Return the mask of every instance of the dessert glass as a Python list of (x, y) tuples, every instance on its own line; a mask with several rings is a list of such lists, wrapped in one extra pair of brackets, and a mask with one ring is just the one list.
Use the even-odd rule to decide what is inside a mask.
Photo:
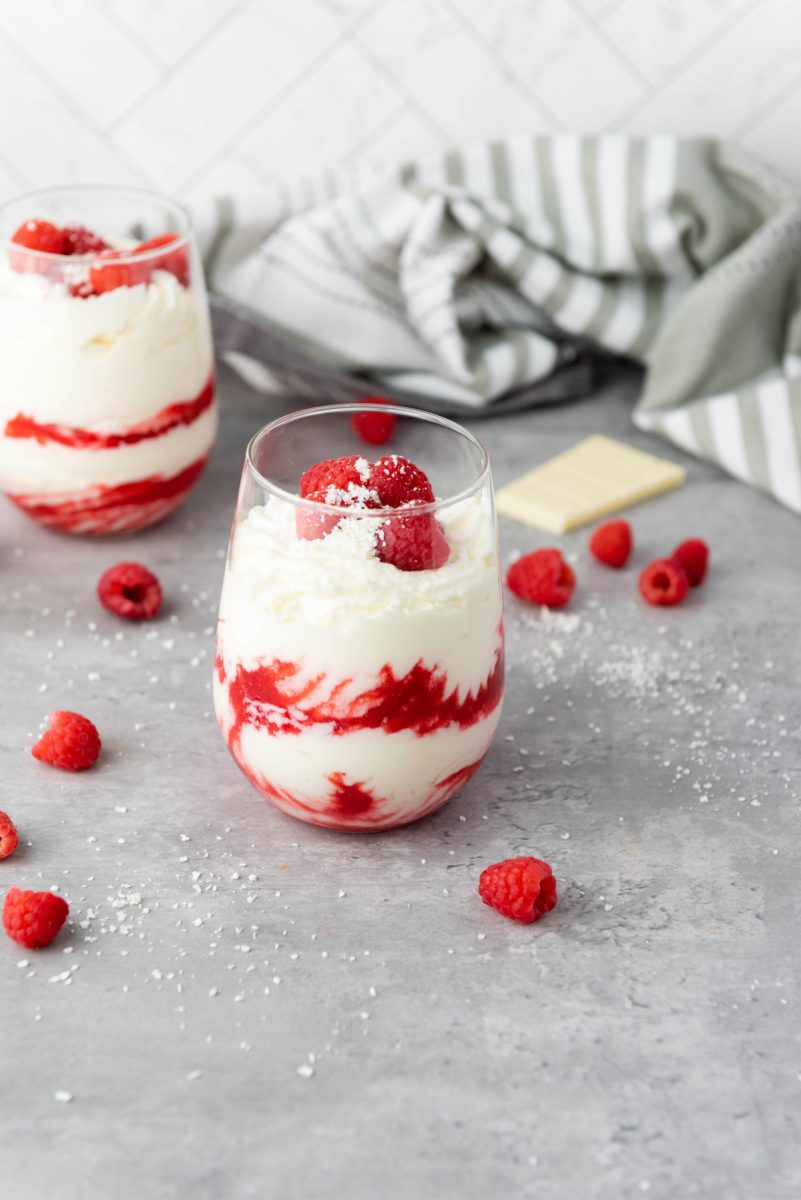
[[(300, 820), (337, 829), (381, 830), (415, 821), (440, 807), (464, 785), (483, 760), (499, 723), (504, 678), (502, 597), (492, 483), (486, 451), (471, 434), (451, 421), (413, 410), (393, 408), (396, 419), (393, 438), (374, 455), (401, 454), (426, 472), (438, 499), (413, 508), (422, 520), (432, 513), (443, 529), (451, 551), (445, 565), (426, 570), (403, 570), (376, 557), (376, 536), (403, 509), (344, 509), (298, 497), (298, 478), (313, 464), (329, 458), (370, 452), (351, 426), (354, 413), (387, 410), (379, 405), (339, 405), (296, 412), (261, 429), (248, 446), (230, 543), (220, 606), (214, 676), (215, 710), (229, 750), (249, 781), (275, 806)], [(298, 536), (299, 522), (321, 522), (330, 531), (309, 541)]]
[[(24, 512), (41, 523), (72, 533), (97, 534), (135, 530), (161, 519), (183, 501), (208, 460), (216, 430), (213, 356), (208, 307), (201, 264), (187, 214), (179, 205), (148, 192), (96, 186), (50, 189), (29, 194), (0, 207), (0, 487)], [(27, 221), (47, 221), (58, 227), (90, 229), (106, 243), (106, 251), (47, 253), (10, 240)], [(159, 243), (150, 249), (137, 249), (152, 238)]]

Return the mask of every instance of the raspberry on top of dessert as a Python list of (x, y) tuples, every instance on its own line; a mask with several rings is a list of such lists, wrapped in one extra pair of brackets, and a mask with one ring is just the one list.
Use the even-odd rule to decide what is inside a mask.
[[(301, 476), (299, 488), (301, 498), (331, 507), (348, 508), (353, 516), (360, 511), (382, 508), (402, 509), (403, 513), (373, 524), (375, 556), (402, 571), (436, 570), (448, 561), (450, 550), (442, 526), (431, 512), (415, 512), (415, 506), (432, 504), (435, 500), (434, 491), (426, 474), (412, 462), (399, 455), (384, 456), (374, 464), (361, 456), (354, 455), (321, 461), (313, 465)], [(334, 514), (299, 507), (296, 514), (296, 531), (299, 538), (309, 540), (323, 539), (339, 526), (341, 519)]]
[[(11, 268), (20, 273), (46, 274), (56, 281), (63, 278), (71, 295), (86, 299), (115, 289), (150, 282), (155, 271), (162, 270), (172, 274), (185, 287), (189, 285), (190, 277), (189, 255), (178, 234), (170, 233), (139, 242), (128, 240), (113, 247), (95, 232), (82, 226), (58, 227), (47, 220), (29, 219), (19, 226), (10, 239), (13, 244), (23, 248), (9, 255)], [(61, 273), (45, 255), (56, 255), (71, 260)]]

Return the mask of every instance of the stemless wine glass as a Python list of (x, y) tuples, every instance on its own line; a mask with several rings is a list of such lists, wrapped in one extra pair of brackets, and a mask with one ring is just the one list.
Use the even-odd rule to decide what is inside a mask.
[(27, 515), (47, 525), (72, 533), (95, 534), (135, 530), (161, 519), (182, 502), (198, 478), (208, 458), (216, 431), (213, 356), (208, 307), (200, 261), (186, 212), (177, 204), (147, 192), (96, 186), (50, 189), (29, 194), (0, 207), (0, 487)]
[[(261, 429), (248, 445), (221, 596), (214, 678), (215, 706), (221, 731), (236, 762), (256, 788), (279, 809), (303, 821), (339, 829), (381, 830), (411, 822), (439, 808), (464, 785), (483, 760), (498, 726), (503, 689), (503, 622), (496, 519), (488, 457), (480, 443), (458, 424), (427, 413), (395, 407), (392, 439), (378, 450), (361, 441), (353, 418), (363, 412), (387, 413), (386, 408), (370, 404), (324, 407), (296, 412)], [(374, 459), (397, 455), (426, 472), (437, 498), (403, 507), (372, 507), (374, 468), (364, 451)], [(312, 499), (299, 496), (299, 480), (315, 463), (345, 456), (363, 484), (364, 499), (359, 507), (343, 507), (343, 491), (332, 483)], [(405, 464), (392, 457), (389, 469), (406, 474)]]

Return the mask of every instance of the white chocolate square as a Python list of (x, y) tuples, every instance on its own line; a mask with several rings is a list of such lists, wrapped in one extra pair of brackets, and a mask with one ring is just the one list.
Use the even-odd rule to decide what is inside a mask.
[(500, 513), (551, 533), (560, 534), (683, 484), (686, 471), (676, 464), (601, 435), (595, 434), (502, 488), (497, 494), (497, 506)]

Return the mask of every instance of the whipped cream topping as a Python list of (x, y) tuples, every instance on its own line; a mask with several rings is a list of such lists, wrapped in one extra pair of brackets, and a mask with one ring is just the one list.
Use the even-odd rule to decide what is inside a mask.
[(450, 549), (449, 561), (439, 569), (415, 572), (403, 571), (379, 560), (375, 553), (375, 540), (383, 519), (350, 509), (328, 536), (314, 540), (299, 539), (295, 530), (295, 505), (272, 496), (265, 505), (252, 508), (236, 532), (231, 549), (230, 570), (245, 581), (254, 599), (266, 609), (339, 631), (378, 611), (415, 612), (445, 605), (461, 607), (460, 600), (497, 568), (491, 518), (484, 497), (478, 494), (455, 505), (441, 509), (437, 516), (445, 531)]
[(304, 540), (295, 536), (295, 505), (274, 497), (250, 511), (234, 532), (220, 609), (220, 643), (224, 662), (251, 664), (277, 658), (304, 663), (312, 675), (324, 670), (331, 678), (371, 679), (387, 664), (400, 676), (421, 660), (431, 667), (439, 663), (453, 686), (464, 692), (481, 686), (492, 669), (500, 646), (501, 594), (491, 506), (487, 495), (478, 494), (437, 512), (450, 546), (450, 560), (438, 569), (408, 573), (378, 559), (374, 545), (381, 518), (348, 514), (324, 539)]
[(33, 273), (16, 272), (6, 262), (0, 270), (0, 424), (21, 412), (41, 423), (57, 423), (104, 433), (118, 432), (176, 402), (190, 400), (199, 394), (211, 373), (213, 358), (211, 336), (204, 295), (182, 286), (170, 272), (155, 271), (150, 283), (121, 288), (84, 299), (70, 296), (66, 285)]

